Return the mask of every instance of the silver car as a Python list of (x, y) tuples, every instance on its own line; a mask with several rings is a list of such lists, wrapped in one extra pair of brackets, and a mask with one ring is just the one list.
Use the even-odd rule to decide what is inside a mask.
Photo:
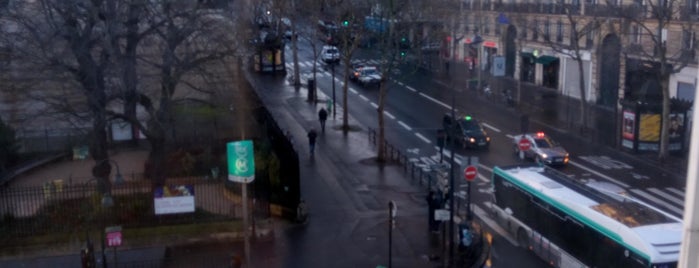
[(528, 139), (531, 146), (529, 149), (523, 152), (525, 158), (533, 159), (538, 163), (549, 165), (567, 165), (569, 161), (569, 153), (559, 144), (542, 132), (515, 135), (513, 139), (514, 143), (514, 151), (516, 154), (520, 154), (519, 143), (522, 138)]

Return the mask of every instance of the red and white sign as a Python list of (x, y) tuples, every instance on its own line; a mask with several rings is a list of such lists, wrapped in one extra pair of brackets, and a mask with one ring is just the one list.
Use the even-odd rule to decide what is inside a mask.
[(475, 179), (478, 174), (477, 168), (475, 166), (471, 165), (464, 169), (464, 176), (467, 181), (472, 181)]
[(122, 242), (122, 235), (121, 231), (118, 231), (114, 232), (107, 232), (106, 236), (107, 244), (108, 247), (116, 247), (121, 246)]
[(520, 151), (526, 151), (530, 149), (531, 147), (531, 143), (528, 139), (523, 137), (519, 140), (518, 145)]

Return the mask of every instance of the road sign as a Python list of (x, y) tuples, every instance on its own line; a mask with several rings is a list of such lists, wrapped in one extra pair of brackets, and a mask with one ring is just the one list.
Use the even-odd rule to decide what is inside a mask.
[(473, 181), (476, 177), (478, 174), (478, 172), (476, 166), (470, 165), (464, 169), (464, 176), (467, 181)]
[(448, 221), (450, 217), (450, 211), (445, 209), (438, 209), (434, 211), (434, 216), (436, 221)]
[(113, 226), (111, 227), (107, 227), (105, 230), (106, 234), (107, 246), (110, 247), (116, 247), (121, 246), (122, 242), (122, 232), (121, 226)]
[(242, 140), (244, 141), (239, 141), (227, 143), (227, 157), (229, 174), (228, 175), (228, 179), (233, 182), (248, 183), (254, 181), (255, 170), (254, 159), (253, 142), (250, 140)]
[(530, 149), (531, 147), (531, 143), (527, 138), (523, 137), (519, 140), (518, 144), (519, 150), (522, 151), (526, 151)]

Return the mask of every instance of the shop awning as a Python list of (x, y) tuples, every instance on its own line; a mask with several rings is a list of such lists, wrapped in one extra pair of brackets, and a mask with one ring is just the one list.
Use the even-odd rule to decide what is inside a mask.
[(543, 65), (547, 65), (552, 63), (553, 62), (558, 60), (558, 58), (556, 57), (544, 55), (542, 55), (536, 59), (536, 62)]

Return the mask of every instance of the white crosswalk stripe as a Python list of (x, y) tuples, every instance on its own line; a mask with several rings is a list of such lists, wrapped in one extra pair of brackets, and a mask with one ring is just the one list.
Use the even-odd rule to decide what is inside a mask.
[(676, 197), (675, 196), (662, 191), (656, 188), (648, 188), (648, 192), (649, 191), (656, 194), (657, 195), (663, 197), (663, 198), (672, 202), (682, 207), (684, 206), (684, 200)]
[(669, 187), (665, 189), (667, 190), (674, 193), (679, 196), (683, 196), (683, 200), (684, 199), (684, 195), (685, 195), (684, 191), (671, 187)]
[(656, 197), (645, 191), (640, 189), (631, 189), (630, 191), (636, 195), (641, 199), (645, 201), (649, 201), (651, 203), (655, 206), (662, 208), (668, 209), (672, 212), (674, 213), (671, 214), (681, 217), (683, 214), (683, 209), (675, 206), (666, 202), (661, 199)]

